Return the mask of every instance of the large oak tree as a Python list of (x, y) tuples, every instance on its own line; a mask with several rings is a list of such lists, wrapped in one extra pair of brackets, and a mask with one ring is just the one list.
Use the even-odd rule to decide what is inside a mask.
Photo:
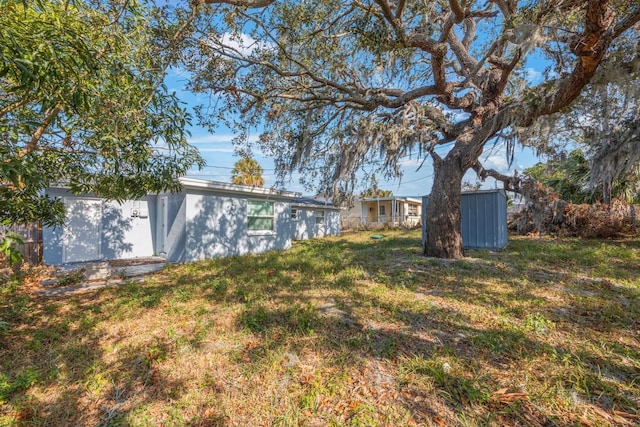
[[(462, 177), (471, 167), (483, 176), (487, 175), (479, 161), (484, 148), (498, 137), (517, 134), (516, 129), (529, 127), (541, 117), (561, 111), (573, 102), (621, 37), (637, 30), (640, 13), (639, 2), (624, 0), (473, 1), (335, 0), (304, 1), (282, 0), (257, 9), (216, 5), (201, 6), (191, 47), (185, 51), (185, 62), (194, 75), (193, 90), (211, 94), (211, 103), (201, 108), (199, 116), (204, 123), (213, 126), (221, 119), (244, 135), (256, 128), (263, 130), (259, 143), (262, 150), (273, 155), (282, 171), (299, 170), (304, 178), (324, 191), (351, 192), (358, 166), (375, 159), (387, 173), (399, 174), (399, 161), (408, 156), (433, 158), (434, 181), (427, 211), (427, 255), (451, 258), (463, 256), (460, 228), (460, 197)], [(528, 78), (528, 69), (536, 63), (546, 68), (539, 83)], [(627, 60), (630, 64), (638, 60), (637, 41)], [(437, 147), (447, 147), (446, 155), (438, 154)]]

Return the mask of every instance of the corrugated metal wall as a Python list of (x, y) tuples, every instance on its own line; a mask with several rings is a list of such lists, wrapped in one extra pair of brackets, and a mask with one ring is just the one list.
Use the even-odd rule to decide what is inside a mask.
[[(503, 248), (508, 244), (507, 225), (507, 199), (504, 190), (489, 190), (475, 192), (463, 193), (461, 199), (461, 229), (464, 249), (487, 249), (494, 250)], [(423, 222), (423, 245), (426, 238), (426, 212), (429, 196), (423, 196), (422, 210)]]
[(471, 193), (463, 193), (461, 200), (461, 211), (463, 244), (465, 248), (498, 249), (504, 248), (507, 244), (507, 209), (506, 194), (501, 190), (493, 191), (482, 191)]

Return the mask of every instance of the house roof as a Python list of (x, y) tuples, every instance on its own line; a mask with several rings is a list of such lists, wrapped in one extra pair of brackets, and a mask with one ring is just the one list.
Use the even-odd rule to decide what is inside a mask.
[(312, 198), (304, 197), (299, 197), (292, 200), (292, 205), (296, 206), (314, 208), (322, 208), (327, 209), (340, 210), (340, 208), (336, 207), (329, 203), (325, 201), (317, 200)]
[(185, 189), (186, 188), (211, 190), (228, 193), (233, 193), (247, 195), (272, 196), (277, 196), (283, 198), (289, 198), (293, 199), (301, 196), (300, 193), (274, 189), (272, 188), (263, 188), (239, 185), (223, 182), (206, 180), (187, 177), (178, 178)]
[[(265, 188), (239, 185), (223, 182), (187, 177), (180, 177), (179, 180), (184, 188), (211, 190), (226, 193), (261, 196), (265, 197), (274, 196), (281, 198), (292, 199), (301, 197), (301, 193), (271, 188)], [(69, 188), (68, 184), (63, 182), (59, 182), (51, 185), (51, 188)]]
[(421, 203), (422, 203), (421, 199), (418, 197), (396, 196), (390, 196), (392, 197), (372, 198), (362, 198), (361, 201), (366, 202), (372, 202), (393, 201), (393, 200), (400, 201), (408, 201), (420, 204)]

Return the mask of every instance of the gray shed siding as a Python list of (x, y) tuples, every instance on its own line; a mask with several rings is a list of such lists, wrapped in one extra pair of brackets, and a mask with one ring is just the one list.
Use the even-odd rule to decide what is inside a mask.
[[(155, 238), (156, 196), (148, 196), (138, 200), (130, 200), (120, 203), (113, 201), (105, 201), (89, 194), (74, 195), (63, 189), (53, 188), (46, 191), (50, 196), (63, 198), (67, 207), (67, 215), (64, 226), (43, 228), (43, 263), (50, 265), (59, 265), (66, 263), (99, 260), (123, 259), (150, 256), (154, 254)], [(143, 212), (143, 216), (132, 216), (132, 209)]]
[[(302, 206), (293, 204), (290, 209), (297, 209), (297, 218), (291, 220), (292, 224), (292, 236), (293, 240), (303, 240), (320, 237), (331, 236), (336, 236), (340, 235), (340, 214), (338, 210), (319, 207)], [(324, 224), (317, 224), (316, 219), (316, 211), (324, 211)]]
[(471, 249), (503, 249), (507, 244), (507, 205), (506, 194), (501, 190), (496, 191), (483, 191), (471, 193), (463, 193), (461, 200), (461, 223), (463, 242), (463, 247)]
[[(504, 248), (508, 243), (507, 220), (507, 199), (504, 190), (490, 190), (466, 193), (461, 195), (461, 230), (464, 249), (484, 249), (495, 250)], [(423, 222), (422, 230), (423, 246), (426, 239), (426, 212), (429, 196), (423, 196), (422, 211)]]

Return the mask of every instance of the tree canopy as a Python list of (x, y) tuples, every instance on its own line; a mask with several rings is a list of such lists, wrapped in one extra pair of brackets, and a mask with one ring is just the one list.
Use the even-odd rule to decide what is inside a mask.
[(371, 180), (371, 186), (361, 193), (362, 198), (382, 198), (391, 197), (393, 194), (392, 190), (384, 190), (379, 188), (377, 180), (375, 176), (376, 175), (372, 175)]
[(234, 168), (232, 170), (232, 175), (231, 179), (233, 184), (258, 187), (263, 187), (264, 183), (263, 173), (263, 169), (256, 160), (250, 157), (243, 157), (234, 164)]
[(589, 181), (590, 167), (581, 149), (575, 149), (571, 151), (566, 159), (556, 160), (551, 160), (545, 163), (540, 162), (533, 166), (524, 170), (524, 174), (534, 179), (543, 185), (552, 188), (563, 200), (570, 201), (574, 203), (591, 203), (594, 199), (595, 194), (588, 188)]
[(0, 217), (4, 223), (26, 223), (40, 220), (49, 225), (60, 223), (63, 219), (62, 203), (44, 195), (43, 190), (54, 183), (62, 183), (75, 193), (94, 193), (106, 198), (118, 200), (140, 197), (150, 192), (177, 190), (180, 186), (177, 178), (190, 168), (203, 162), (196, 150), (187, 144), (185, 127), (191, 119), (177, 98), (162, 83), (168, 63), (167, 42), (175, 27), (157, 7), (144, 1), (104, 2), (86, 0), (73, 2), (1, 0), (0, 29), (0, 168)]
[[(631, 201), (637, 188), (640, 163), (640, 129), (637, 118), (640, 114), (640, 79), (636, 78), (616, 79), (616, 63), (611, 61), (603, 66), (602, 76), (613, 74), (613, 80), (597, 78), (589, 84), (568, 111), (552, 115), (540, 121), (536, 127), (529, 131), (529, 136), (535, 140), (542, 138), (550, 142), (545, 147), (545, 153), (551, 157), (546, 169), (565, 175), (572, 182), (580, 186), (582, 195), (571, 191), (573, 198), (584, 201), (597, 200), (610, 203), (612, 198)], [(580, 152), (566, 153), (579, 146)], [(561, 191), (562, 197), (568, 196)]]
[[(358, 167), (372, 162), (390, 176), (401, 174), (400, 161), (409, 156), (433, 159), (434, 181), (427, 213), (425, 254), (452, 258), (463, 256), (460, 232), (460, 195), (463, 176), (472, 167), (482, 178), (496, 171), (485, 171), (478, 159), (486, 145), (502, 137), (515, 142), (521, 128), (531, 127), (540, 117), (557, 113), (570, 105), (597, 73), (599, 65), (615, 51), (621, 69), (637, 70), (637, 27), (640, 16), (640, 5), (625, 0), (553, 1), (523, 1), (512, 0), (476, 1), (442, 0), (430, 2), (374, 0), (346, 2), (335, 0), (305, 1), (282, 0), (259, 9), (207, 6), (199, 16), (190, 48), (185, 51), (185, 65), (194, 73), (193, 90), (211, 94), (211, 102), (198, 111), (201, 123), (213, 126), (221, 119), (244, 136), (258, 128), (263, 130), (258, 143), (263, 151), (275, 156), (277, 166), (282, 172), (300, 171), (304, 181), (325, 192), (352, 193)], [(530, 78), (530, 69), (536, 62), (543, 65), (539, 82)], [(636, 49), (616, 50), (621, 39)]]

